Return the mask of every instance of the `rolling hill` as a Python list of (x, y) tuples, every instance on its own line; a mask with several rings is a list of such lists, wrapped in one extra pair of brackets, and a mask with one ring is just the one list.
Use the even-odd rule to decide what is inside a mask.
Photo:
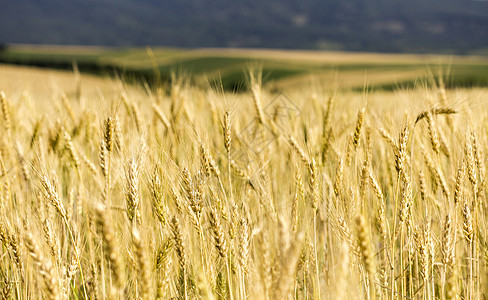
[(448, 87), (461, 87), (488, 86), (488, 58), (484, 56), (475, 56), (400, 54), (291, 50), (215, 48), (184, 49), (178, 48), (124, 48), (75, 46), (24, 46), (10, 46), (0, 52), (0, 63), (26, 65), (45, 68), (64, 69), (72, 72), (76, 68), (82, 72), (121, 78), (130, 82), (137, 82), (152, 85), (169, 83), (173, 75), (182, 76), (201, 86), (212, 84), (222, 85), (226, 90), (243, 91), (247, 88), (247, 69), (254, 68), (262, 69), (264, 83), (273, 89), (284, 90), (309, 84), (314, 81), (321, 85), (323, 82), (334, 83), (335, 87), (329, 88), (363, 89), (366, 80), (371, 88), (388, 90), (406, 87), (411, 87), (431, 81), (434, 76), (442, 76)]

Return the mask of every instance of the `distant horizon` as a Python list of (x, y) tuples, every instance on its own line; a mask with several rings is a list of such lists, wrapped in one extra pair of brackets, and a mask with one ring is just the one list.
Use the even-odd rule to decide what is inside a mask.
[[(198, 46), (192, 47), (153, 45), (141, 45), (127, 46), (105, 45), (77, 44), (54, 44), (32, 43), (0, 43), (0, 46), (27, 48), (31, 47), (39, 50), (43, 48), (57, 47), (62, 48), (67, 50), (71, 48), (75, 50), (79, 48), (98, 50), (105, 49), (144, 49), (148, 47), (156, 49), (192, 50), (238, 50), (261, 51), (274, 51), (322, 53), (335, 53), (368, 54), (401, 55), (439, 56), (444, 56), (483, 57), (488, 56), (488, 50), (486, 53), (456, 53), (434, 52), (397, 52), (375, 51), (353, 50), (333, 50), (325, 49), (303, 48), (288, 48), (256, 47), (230, 47), (232, 46), (212, 47)], [(488, 1), (488, 0), (471, 0), (474, 1)]]

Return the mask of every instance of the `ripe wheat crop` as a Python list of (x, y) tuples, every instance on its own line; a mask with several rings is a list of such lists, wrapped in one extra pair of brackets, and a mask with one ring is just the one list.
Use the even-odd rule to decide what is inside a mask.
[(182, 79), (156, 90), (132, 88), (114, 82), (112, 91), (88, 96), (81, 90), (49, 94), (37, 94), (35, 90), (1, 92), (0, 163), (0, 295), (5, 299), (424, 299), (478, 299), (487, 296), (488, 231), (485, 165), (488, 141), (487, 89), (444, 89), (442, 83), (412, 90), (391, 92), (343, 92), (311, 87), (280, 94), (269, 92), (256, 73), (249, 79), (249, 92), (234, 94), (196, 86)]

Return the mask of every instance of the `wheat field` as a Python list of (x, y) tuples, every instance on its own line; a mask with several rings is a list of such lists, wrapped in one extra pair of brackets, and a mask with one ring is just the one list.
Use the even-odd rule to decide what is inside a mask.
[(486, 162), (488, 126), (486, 108), (488, 93), (486, 89), (445, 89), (441, 79), (419, 85), (416, 89), (391, 92), (353, 92), (328, 89), (327, 82), (292, 89), (282, 93), (272, 93), (262, 81), (259, 72), (249, 72), (248, 92), (236, 94), (193, 85), (176, 76), (172, 85), (153, 89), (126, 85), (119, 81), (103, 81), (103, 88), (94, 87), (100, 82), (80, 80), (80, 75), (51, 78), (50, 85), (35, 79), (9, 85), (7, 78), (2, 81), (0, 143), (0, 295), (5, 299), (460, 299), (479, 299), (487, 296), (488, 237), (486, 215)]

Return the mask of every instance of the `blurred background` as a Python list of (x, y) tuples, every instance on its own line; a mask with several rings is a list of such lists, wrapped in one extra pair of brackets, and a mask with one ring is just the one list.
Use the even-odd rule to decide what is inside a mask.
[(150, 83), (170, 82), (172, 72), (185, 72), (197, 81), (218, 78), (226, 89), (241, 90), (245, 83), (245, 69), (252, 63), (258, 63), (263, 72), (263, 79), (278, 88), (302, 84), (309, 79), (305, 76), (312, 73), (322, 81), (336, 80), (340, 87), (363, 89), (366, 71), (370, 84), (383, 89), (392, 89), (417, 85), (418, 79), (432, 78), (432, 73), (444, 74), (446, 86), (488, 86), (488, 1), (456, 0), (266, 0), (32, 0), (12, 1), (0, 0), (0, 63), (81, 71), (87, 73), (113, 75)]
[(11, 1), (2, 0), (0, 14), (0, 41), (4, 43), (22, 43), (76, 45), (132, 46), (211, 47), (314, 49), (389, 52), (424, 52), (470, 54), (488, 54), (488, 1), (458, 0), (303, 0), (163, 0), (33, 0)]

